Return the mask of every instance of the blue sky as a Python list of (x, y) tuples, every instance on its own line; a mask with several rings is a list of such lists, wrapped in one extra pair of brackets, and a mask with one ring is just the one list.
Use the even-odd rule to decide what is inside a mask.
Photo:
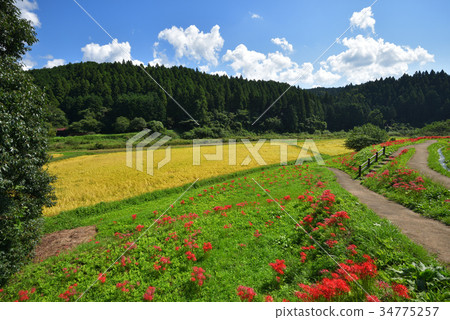
[[(118, 61), (131, 59), (137, 64), (183, 65), (210, 73), (226, 74), (230, 76), (241, 75), (246, 78), (282, 81), (308, 88), (316, 86), (340, 86), (349, 83), (359, 83), (387, 76), (399, 77), (405, 72), (411, 74), (418, 70), (439, 70), (450, 71), (450, 26), (447, 15), (450, 10), (450, 3), (446, 1), (379, 0), (371, 7), (373, 0), (263, 1), (161, 1), (77, 0), (115, 40), (111, 39), (73, 0), (21, 0), (16, 2), (23, 15), (35, 25), (39, 41), (23, 59), (27, 68), (51, 67), (71, 62), (90, 61)], [(349, 27), (348, 31), (314, 64), (315, 60)]]

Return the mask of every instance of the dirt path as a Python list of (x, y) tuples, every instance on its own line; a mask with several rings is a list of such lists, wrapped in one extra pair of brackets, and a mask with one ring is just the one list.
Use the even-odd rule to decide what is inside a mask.
[(341, 186), (359, 199), (361, 203), (365, 204), (377, 214), (381, 217), (389, 220), (414, 242), (422, 246), (430, 252), (437, 254), (438, 259), (450, 266), (450, 249), (448, 245), (450, 242), (450, 227), (431, 219), (426, 218), (372, 191), (361, 185), (358, 180), (354, 180), (347, 174), (335, 168), (329, 168), (337, 176), (337, 181)]
[(407, 149), (415, 148), (416, 152), (415, 153), (408, 163), (408, 167), (409, 167), (418, 171), (434, 181), (442, 185), (448, 189), (450, 189), (450, 178), (439, 173), (435, 171), (428, 167), (428, 152), (427, 148), (432, 144), (438, 142), (435, 140), (428, 140), (426, 142), (414, 145), (403, 147), (396, 151), (393, 155), (394, 156), (398, 155), (402, 150)]

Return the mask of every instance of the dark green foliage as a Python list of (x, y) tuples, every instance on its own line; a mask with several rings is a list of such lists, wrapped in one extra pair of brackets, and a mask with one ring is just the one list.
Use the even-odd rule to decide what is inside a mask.
[(114, 131), (117, 133), (122, 133), (127, 131), (130, 126), (130, 121), (128, 118), (121, 116), (117, 118), (114, 124)]
[(132, 131), (140, 131), (146, 128), (147, 124), (144, 118), (140, 117), (137, 117), (130, 121), (129, 129)]
[[(331, 131), (348, 130), (366, 123), (371, 123), (380, 127), (391, 126), (395, 123), (410, 124), (415, 127), (420, 127), (430, 122), (450, 118), (450, 102), (449, 77), (445, 72), (416, 73), (412, 76), (405, 75), (399, 79), (387, 78), (356, 86), (351, 85), (341, 88), (303, 90), (294, 86), (253, 125), (254, 121), (288, 88), (288, 84), (271, 81), (259, 81), (205, 74), (180, 66), (169, 68), (163, 66), (153, 67), (148, 66), (144, 69), (165, 88), (176, 100), (201, 126), (216, 127), (235, 133), (245, 130), (257, 133), (269, 131), (280, 133), (292, 133), (322, 131), (326, 129)], [(139, 68), (131, 63), (103, 63), (88, 62), (66, 65), (58, 68), (30, 70), (39, 86), (46, 88), (46, 93), (66, 115), (69, 123), (77, 122), (89, 116), (100, 122), (102, 134), (115, 132), (115, 122), (118, 117), (125, 117), (129, 119), (142, 118), (146, 121), (160, 121), (168, 129), (183, 133), (199, 126)]]
[(42, 222), (42, 207), (51, 205), (51, 184), (52, 179), (43, 167), (48, 161), (46, 136), (44, 96), (40, 90), (33, 84), (30, 76), (21, 70), (20, 66), (14, 62), (15, 58), (0, 58), (0, 286), (13, 274), (20, 269), (30, 257), (33, 250), (40, 238), (40, 233)]
[(349, 148), (354, 149), (358, 151), (362, 149), (371, 145), (377, 144), (388, 140), (388, 135), (386, 131), (372, 124), (366, 124), (360, 127), (356, 127), (351, 130), (348, 137), (345, 142), (345, 146)]
[(14, 4), (15, 0), (2, 0), (0, 3), (0, 58), (10, 57), (16, 60), (28, 51), (30, 46), (37, 41), (34, 29), (27, 20), (21, 19), (19, 9)]
[(419, 131), (421, 135), (431, 136), (436, 135), (442, 136), (446, 136), (450, 135), (450, 119), (445, 120), (447, 121), (438, 121), (427, 125), (421, 129)]

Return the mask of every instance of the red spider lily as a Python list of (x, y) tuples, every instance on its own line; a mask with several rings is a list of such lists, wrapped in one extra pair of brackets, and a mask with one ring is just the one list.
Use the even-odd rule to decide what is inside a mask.
[(195, 254), (190, 251), (189, 251), (187, 252), (186, 253), (187, 259), (190, 260), (195, 261), (197, 260), (195, 256)]
[(382, 302), (379, 299), (376, 295), (370, 295), (366, 294), (366, 301), (369, 302)]
[(330, 239), (324, 242), (331, 248), (333, 248), (335, 244), (339, 243), (337, 242), (339, 241)]
[(166, 269), (166, 265), (171, 264), (170, 257), (160, 257), (159, 261), (157, 261), (154, 265), (154, 269), (157, 270), (161, 270), (165, 271)]
[(300, 252), (301, 260), (302, 263), (305, 263), (307, 256), (307, 254), (303, 252)]
[(203, 248), (204, 252), (206, 253), (208, 251), (212, 250), (212, 245), (209, 241), (208, 243), (204, 243)]
[(78, 293), (76, 290), (76, 288), (78, 284), (76, 283), (72, 285), (67, 288), (69, 289), (59, 295), (59, 299), (60, 298), (66, 301), (66, 302), (70, 301), (70, 298)]
[(254, 232), (254, 236), (258, 238), (263, 234), (259, 233), (259, 230), (257, 230)]
[(309, 215), (308, 215), (304, 217), (303, 220), (305, 222), (311, 224), (313, 220), (313, 219), (314, 218)]
[(137, 214), (133, 214), (132, 217), (133, 221), (134, 220), (137, 218)]
[(321, 298), (324, 298), (329, 301), (334, 297), (350, 291), (350, 287), (345, 280), (337, 278), (328, 279), (330, 278), (325, 278), (320, 282), (312, 285), (298, 284), (303, 290), (305, 292), (296, 291), (295, 294), (300, 300), (312, 302), (317, 300)]
[(203, 268), (194, 266), (193, 268), (193, 272), (191, 274), (191, 281), (195, 282), (198, 281), (198, 285), (201, 286), (203, 285), (204, 281), (206, 278), (204, 274), (205, 270)]
[(188, 239), (184, 239), (184, 245), (185, 247), (194, 248), (199, 248), (198, 244), (193, 241), (189, 241)]
[(190, 221), (186, 223), (185, 222), (184, 226), (189, 232), (190, 230), (190, 229), (194, 222), (192, 221)]
[(230, 224), (228, 224), (224, 226), (224, 229), (228, 229), (232, 227), (232, 225)]
[(269, 295), (268, 294), (265, 298), (265, 302), (274, 302), (273, 297)]
[(130, 289), (126, 287), (128, 286), (129, 282), (128, 280), (127, 280), (122, 283), (118, 283), (116, 284), (116, 288), (121, 290), (123, 292), (129, 292), (130, 290)]
[(393, 285), (392, 283), (392, 288), (395, 293), (399, 296), (408, 299), (410, 299), (410, 297), (408, 294), (408, 290), (406, 286), (400, 284), (394, 283)]
[(144, 225), (138, 225), (137, 227), (136, 225), (136, 229), (139, 233), (144, 227)]
[(286, 269), (285, 260), (282, 260), (276, 259), (276, 262), (274, 263), (269, 263), (269, 264), (276, 272), (280, 274), (284, 274), (284, 271), (282, 270)]
[(375, 277), (377, 273), (377, 268), (372, 259), (367, 255), (362, 256), (366, 259), (366, 261), (358, 264), (354, 264), (348, 265), (344, 263), (341, 263), (338, 265), (342, 268), (336, 271), (341, 274), (345, 277), (348, 278), (347, 273), (355, 276), (346, 280), (352, 281), (353, 279), (357, 280), (358, 277), (363, 279)]
[(290, 195), (288, 195), (284, 197), (284, 200), (288, 200), (286, 201), (290, 200), (291, 200), (291, 199)]
[(156, 290), (156, 288), (151, 286), (149, 286), (143, 296), (143, 299), (147, 301), (152, 301), (154, 298), (154, 294)]
[(348, 246), (347, 249), (347, 250), (351, 251), (352, 256), (353, 255), (356, 255), (357, 253), (357, 251), (355, 250), (357, 247), (356, 245), (352, 244)]
[(181, 205), (185, 204), (185, 201), (183, 200), (182, 199), (180, 203)]
[(302, 249), (303, 250), (312, 250), (317, 249), (312, 245), (308, 247), (303, 246)]
[(237, 295), (240, 297), (241, 301), (245, 301), (252, 302), (256, 294), (253, 288), (247, 287), (240, 285), (237, 289)]
[(98, 279), (101, 283), (105, 283), (106, 279), (106, 274), (100, 273), (99, 272)]

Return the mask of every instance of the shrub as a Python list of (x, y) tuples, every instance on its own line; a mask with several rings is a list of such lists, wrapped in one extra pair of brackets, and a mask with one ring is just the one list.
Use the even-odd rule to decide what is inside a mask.
[(49, 159), (47, 152), (47, 130), (45, 124), (45, 118), (44, 97), (41, 91), (33, 84), (31, 79), (12, 58), (0, 57), (0, 221), (0, 286), (27, 261), (39, 240), (42, 222), (42, 208), (46, 205), (51, 206), (51, 185), (52, 179), (43, 167)]
[(349, 133), (349, 135), (345, 142), (345, 146), (348, 148), (354, 149), (358, 151), (368, 146), (386, 141), (389, 137), (385, 130), (381, 129), (373, 124), (366, 124), (359, 127), (354, 127)]
[(419, 130), (420, 134), (425, 135), (432, 136), (437, 135), (442, 136), (446, 136), (450, 134), (450, 119), (448, 119), (444, 121), (437, 121), (427, 125), (420, 129)]

